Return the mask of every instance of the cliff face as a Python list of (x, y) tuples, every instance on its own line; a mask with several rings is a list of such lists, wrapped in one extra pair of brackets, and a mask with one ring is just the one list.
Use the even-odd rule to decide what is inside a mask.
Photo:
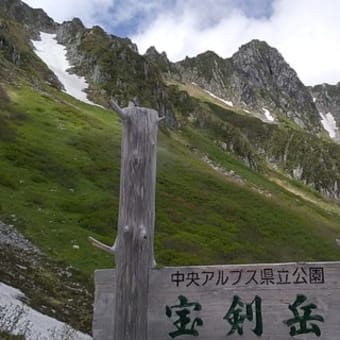
[[(189, 58), (174, 64), (169, 61), (165, 53), (159, 53), (151, 47), (144, 56), (139, 55), (137, 48), (129, 39), (109, 35), (98, 26), (87, 30), (78, 18), (61, 24), (56, 23), (40, 9), (33, 9), (18, 0), (13, 1), (5, 0), (0, 3), (0, 8), (10, 19), (21, 23), (22, 32), (31, 39), (38, 39), (40, 31), (56, 33), (58, 42), (66, 46), (68, 58), (73, 67), (71, 71), (85, 77), (89, 85), (89, 97), (104, 106), (112, 97), (124, 106), (132, 98), (137, 96), (142, 104), (156, 107), (165, 118), (165, 125), (176, 128), (177, 124), (173, 106), (169, 98), (169, 92), (164, 83), (164, 76), (196, 83), (209, 92), (244, 109), (265, 120), (267, 111), (275, 122), (291, 121), (298, 126), (317, 135), (323, 131), (320, 114), (316, 108), (311, 95), (299, 79), (296, 73), (285, 61), (278, 51), (262, 41), (254, 40), (242, 46), (231, 58), (225, 59), (210, 51), (201, 54), (194, 58)], [(21, 61), (22, 53), (16, 44), (10, 42), (3, 35), (0, 44), (7, 47), (8, 58), (17, 66)], [(50, 74), (43, 77), (58, 86), (58, 81)]]
[(51, 85), (58, 88), (62, 87), (59, 81), (52, 71), (35, 55), (31, 41), (33, 38), (38, 39), (40, 30), (51, 32), (56, 29), (57, 24), (41, 10), (36, 10), (32, 9), (20, 1), (1, 0), (0, 4), (0, 74), (3, 81), (14, 81), (19, 79), (25, 79), (31, 81), (34, 86), (40, 82), (46, 82)]
[(224, 59), (220, 57), (215, 53), (211, 51), (207, 51), (207, 52), (200, 54), (196, 57), (192, 58), (188, 58), (175, 64), (175, 66), (178, 72), (177, 77), (182, 80), (192, 82), (199, 85), (204, 89), (213, 93), (217, 96), (229, 100), (235, 100), (232, 94), (227, 91), (232, 81), (232, 76), (234, 71), (232, 63), (230, 59)]
[(157, 109), (161, 116), (165, 116), (165, 124), (170, 127), (176, 127), (176, 122), (171, 103), (169, 102), (165, 86), (162, 80), (161, 71), (151, 62), (139, 54), (136, 45), (132, 43), (130, 39), (117, 37), (106, 33), (100, 27), (96, 26), (90, 29), (85, 28), (79, 19), (75, 19), (69, 22), (65, 22), (57, 28), (57, 38), (58, 42), (66, 46), (68, 59), (73, 66), (72, 72), (84, 76), (89, 84), (89, 96), (95, 101), (105, 106), (111, 98), (115, 99), (120, 105), (125, 106), (133, 97), (138, 97), (141, 105), (153, 107)]
[(180, 74), (184, 80), (195, 82), (205, 89), (220, 97), (246, 109), (264, 114), (264, 110), (269, 110), (277, 120), (291, 120), (300, 127), (316, 134), (320, 133), (323, 129), (320, 123), (320, 117), (310, 94), (298, 77), (296, 73), (285, 61), (278, 51), (262, 41), (254, 40), (242, 46), (230, 59), (223, 59), (212, 52), (205, 53), (193, 58), (188, 58), (176, 64)]
[(309, 90), (313, 98), (313, 100), (319, 112), (322, 117), (325, 125), (326, 123), (329, 129), (333, 135), (332, 138), (339, 143), (340, 141), (340, 135), (339, 131), (340, 123), (340, 82), (336, 85), (332, 85), (326, 84), (317, 85), (313, 87), (309, 87)]
[(52, 19), (41, 9), (35, 9), (31, 8), (27, 5), (19, 0), (0, 0), (0, 12), (2, 12), (9, 18), (23, 25), (24, 29), (29, 32), (32, 37), (37, 37), (40, 30), (41, 31), (50, 32), (54, 32), (58, 24)]
[[(304, 85), (299, 79), (296, 73), (285, 61), (281, 55), (276, 49), (271, 47), (264, 42), (255, 40), (239, 48), (238, 52), (233, 55), (232, 62), (235, 67), (237, 76), (233, 79), (241, 79), (235, 82), (234, 91), (239, 94), (239, 101), (243, 101), (247, 104), (257, 108), (266, 107), (294, 121), (296, 124), (305, 129), (316, 133), (320, 132), (322, 128), (320, 124), (319, 117), (311, 96)], [(254, 94), (249, 96), (249, 93)]]
[[(128, 101), (137, 96), (141, 105), (155, 107), (165, 119), (163, 123), (170, 127), (176, 127), (177, 123), (174, 114), (159, 68), (138, 53), (137, 47), (127, 38), (122, 38), (107, 34), (98, 25), (88, 30), (78, 18), (61, 24), (54, 22), (42, 9), (33, 9), (18, 0), (1, 0), (0, 5), (0, 60), (3, 64), (2, 71), (6, 73), (20, 72), (23, 77), (32, 81), (34, 86), (38, 86), (41, 81), (53, 84), (55, 87), (62, 88), (61, 84), (55, 76), (35, 54), (31, 40), (38, 40), (40, 32), (57, 34), (57, 41), (66, 47), (68, 60), (73, 67), (70, 71), (84, 77), (89, 84), (89, 97), (101, 105), (107, 106), (109, 100), (113, 98), (123, 106), (127, 105)], [(22, 68), (29, 72), (21, 72)]]

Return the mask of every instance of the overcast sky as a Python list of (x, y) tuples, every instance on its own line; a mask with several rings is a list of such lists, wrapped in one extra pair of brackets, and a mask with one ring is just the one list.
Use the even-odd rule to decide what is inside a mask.
[(58, 23), (78, 16), (88, 28), (98, 24), (110, 33), (131, 38), (138, 46), (140, 53), (144, 53), (148, 47), (155, 46), (158, 51), (165, 51), (171, 61), (177, 61), (189, 56), (194, 56), (207, 50), (212, 50), (223, 57), (230, 57), (243, 44), (255, 38), (267, 41), (272, 46), (277, 48), (286, 60), (297, 72), (301, 80), (308, 86), (325, 82), (335, 84), (340, 81), (340, 0), (334, 0), (57, 0), (23, 0), (34, 8), (42, 8)]

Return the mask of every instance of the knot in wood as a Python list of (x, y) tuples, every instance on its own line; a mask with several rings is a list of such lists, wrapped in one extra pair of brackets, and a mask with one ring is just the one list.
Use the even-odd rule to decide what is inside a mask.
[(143, 239), (147, 239), (147, 231), (144, 225), (140, 225), (139, 228), (140, 238)]

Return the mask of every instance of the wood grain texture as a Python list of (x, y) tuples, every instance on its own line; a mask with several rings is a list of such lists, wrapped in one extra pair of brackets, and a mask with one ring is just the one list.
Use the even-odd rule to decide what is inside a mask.
[[(148, 316), (149, 323), (148, 340), (168, 340), (173, 339), (169, 334), (177, 329), (175, 323), (179, 318), (174, 306), (179, 305), (179, 295), (185, 296), (189, 302), (195, 302), (201, 304), (201, 310), (195, 311), (190, 307), (189, 321), (185, 328), (190, 328), (195, 318), (201, 318), (203, 326), (194, 326), (199, 334), (195, 336), (191, 335), (181, 335), (173, 338), (182, 340), (195, 339), (209, 340), (242, 339), (251, 340), (255, 339), (278, 340), (298, 339), (309, 340), (313, 339), (332, 340), (340, 340), (340, 262), (322, 262), (320, 263), (291, 263), (244, 265), (203, 266), (197, 267), (171, 267), (159, 269), (151, 269), (150, 274), (150, 280)], [(306, 320), (306, 326), (309, 330), (314, 323), (319, 329), (321, 333), (319, 337), (314, 332), (290, 336), (291, 327), (284, 322), (294, 317), (293, 312), (288, 307), (293, 305), (298, 295), (306, 296), (306, 301), (297, 307), (297, 311), (301, 319), (304, 315), (303, 307), (313, 303), (316, 307), (311, 309), (311, 316), (320, 315), (324, 321), (312, 320)], [(113, 270), (102, 270), (96, 272), (96, 300), (101, 301), (103, 306), (112, 306), (114, 295), (108, 285), (116, 274)], [(241, 316), (246, 314), (246, 306), (251, 304), (252, 320), (245, 318), (242, 325), (243, 335), (239, 335), (237, 331), (228, 335), (232, 327), (225, 317), (234, 300), (235, 295), (239, 297), (244, 306), (237, 306)], [(255, 305), (254, 300), (255, 296), (261, 297), (262, 335), (257, 335), (253, 332), (256, 327)], [(104, 313), (104, 309), (100, 308), (95, 311), (94, 317)], [(171, 317), (166, 315), (166, 306), (173, 310)], [(301, 323), (295, 322), (296, 331), (301, 329)], [(108, 338), (98, 336), (98, 340), (103, 340)], [(104, 326), (97, 323), (97, 330)]]
[(123, 124), (122, 143), (121, 175), (120, 182), (120, 199), (117, 238), (115, 244), (116, 280), (115, 284), (117, 288), (115, 294), (114, 325), (113, 340), (147, 340), (147, 321), (148, 299), (149, 271), (153, 263), (153, 250), (155, 207), (156, 148), (158, 124), (158, 113), (150, 109), (132, 106), (121, 110), (121, 115)]

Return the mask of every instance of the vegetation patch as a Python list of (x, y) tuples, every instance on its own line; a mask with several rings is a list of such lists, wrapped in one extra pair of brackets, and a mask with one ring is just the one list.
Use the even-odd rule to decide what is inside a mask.
[[(107, 244), (112, 244), (115, 238), (118, 215), (120, 170), (120, 120), (114, 112), (82, 103), (64, 94), (52, 89), (38, 91), (24, 85), (19, 88), (5, 86), (10, 99), (3, 108), (0, 115), (11, 129), (14, 138), (0, 139), (0, 220), (14, 225), (46, 255), (46, 263), (27, 270), (23, 280), (16, 284), (25, 287), (25, 282), (41, 282), (40, 288), (29, 285), (24, 291), (35, 306), (45, 305), (63, 315), (75, 328), (90, 329), (93, 297), (93, 273), (96, 268), (113, 268), (114, 258), (91, 246), (87, 239), (92, 236)], [(339, 236), (340, 213), (337, 206), (325, 200), (322, 208), (269, 180), (265, 172), (255, 172), (241, 159), (220, 147), (216, 140), (232, 132), (238, 118), (231, 112), (226, 112), (227, 119), (219, 111), (213, 119), (223, 125), (214, 129), (213, 123), (194, 128), (191, 124), (183, 124), (181, 129), (174, 131), (160, 129), (158, 143), (155, 244), (156, 260), (159, 266), (321, 260), (337, 260), (339, 252), (334, 240)], [(9, 254), (2, 258), (1, 280), (14, 284), (18, 274), (8, 275), (5, 264), (12, 267), (19, 259)], [(201, 160), (204, 154), (220, 167), (241, 177), (243, 183), (237, 183)], [(72, 268), (72, 282), (81, 284), (84, 290), (77, 291), (63, 272), (66, 267)], [(217, 109), (205, 103), (198, 103), (209, 115), (213, 115)], [(231, 130), (223, 130), (224, 124), (230, 124)], [(72, 311), (70, 319), (63, 306)], [(302, 185), (299, 190), (311, 193)], [(278, 178), (279, 174), (273, 171), (271, 175)]]

